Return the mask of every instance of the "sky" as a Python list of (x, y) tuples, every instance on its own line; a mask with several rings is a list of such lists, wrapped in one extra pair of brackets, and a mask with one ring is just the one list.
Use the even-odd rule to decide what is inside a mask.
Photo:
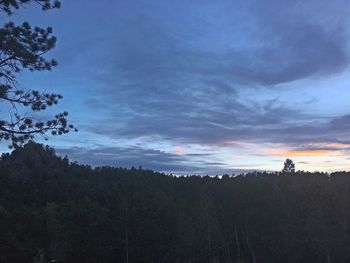
[(55, 148), (59, 154), (68, 156), (72, 161), (95, 166), (107, 165), (127, 167), (136, 166), (177, 174), (210, 174), (237, 173), (250, 170), (281, 170), (285, 158), (291, 158), (299, 170), (320, 171), (350, 170), (350, 113), (349, 0), (264, 0), (216, 0), (183, 0), (171, 1), (157, 0), (101, 1), (63, 0), (61, 9), (42, 12), (36, 5), (28, 6), (9, 18), (19, 22), (27, 20), (33, 25), (52, 26), (58, 39), (57, 46), (46, 57), (58, 59), (59, 66), (50, 72), (23, 72), (19, 78), (20, 87), (62, 93), (64, 101), (44, 114), (52, 114), (65, 110), (69, 111), (69, 120), (78, 128), (79, 132), (49, 139), (46, 143)]

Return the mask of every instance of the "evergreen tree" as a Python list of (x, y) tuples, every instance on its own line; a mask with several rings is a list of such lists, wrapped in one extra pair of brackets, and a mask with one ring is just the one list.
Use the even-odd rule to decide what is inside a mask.
[(284, 168), (282, 169), (282, 173), (295, 173), (295, 166), (294, 162), (290, 159), (286, 159), (286, 161), (284, 163)]
[[(37, 135), (43, 135), (46, 139), (49, 132), (54, 135), (62, 135), (74, 129), (73, 125), (68, 124), (67, 119), (68, 112), (63, 112), (55, 115), (53, 119), (36, 121), (38, 120), (28, 113), (28, 109), (33, 112), (40, 112), (56, 104), (63, 98), (61, 94), (41, 92), (34, 90), (25, 90), (21, 89), (17, 81), (17, 77), (23, 70), (36, 71), (52, 70), (57, 64), (56, 60), (46, 58), (46, 53), (55, 47), (56, 42), (56, 38), (51, 27), (43, 28), (30, 25), (27, 21), (18, 26), (13, 22), (9, 21), (0, 28), (0, 100), (4, 105), (7, 104), (10, 109), (8, 117), (3, 117), (0, 121), (0, 140), (9, 140), (11, 147), (16, 147), (23, 144)], [(60, 1), (40, 0), (0, 0), (0, 9), (5, 17), (9, 16), (26, 4), (37, 4), (44, 10), (60, 7)]]
[(350, 189), (350, 173), (342, 172), (331, 174), (299, 172), (278, 176), (274, 173), (255, 173), (232, 177), (217, 178), (193, 176), (185, 177), (175, 177), (147, 170), (104, 167), (94, 168), (69, 162), (67, 158), (58, 157), (53, 149), (31, 142), (9, 154), (3, 154), (0, 160), (0, 263), (53, 262), (73, 263), (78, 262), (125, 262), (129, 263), (146, 262), (181, 262), (203, 263), (249, 262), (270, 263), (349, 262), (350, 256)]

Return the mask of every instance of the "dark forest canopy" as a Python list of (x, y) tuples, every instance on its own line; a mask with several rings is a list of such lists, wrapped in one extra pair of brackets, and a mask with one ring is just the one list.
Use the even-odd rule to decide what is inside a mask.
[(0, 262), (209, 262), (350, 262), (350, 173), (341, 172), (331, 174), (298, 172), (294, 173), (252, 173), (244, 176), (202, 177), (195, 176), (176, 177), (141, 169), (128, 169), (107, 167), (97, 168), (70, 163), (67, 158), (56, 157), (54, 149), (31, 143), (8, 154), (3, 154), (0, 163)]

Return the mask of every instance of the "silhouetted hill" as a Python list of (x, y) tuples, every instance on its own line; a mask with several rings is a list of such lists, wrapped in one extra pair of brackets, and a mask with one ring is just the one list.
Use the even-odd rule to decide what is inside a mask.
[(350, 173), (341, 172), (330, 175), (319, 173), (253, 173), (243, 176), (216, 178), (191, 176), (187, 177), (175, 177), (147, 170), (105, 167), (94, 168), (69, 162), (67, 158), (58, 157), (53, 149), (35, 143), (31, 143), (8, 154), (3, 154), (0, 161), (0, 262), (74, 262), (273, 262), (350, 262)]

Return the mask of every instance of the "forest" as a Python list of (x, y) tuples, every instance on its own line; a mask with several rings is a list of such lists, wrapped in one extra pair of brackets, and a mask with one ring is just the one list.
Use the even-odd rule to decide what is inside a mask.
[[(0, 156), (0, 263), (298, 263), (350, 263), (350, 172), (343, 171), (330, 173), (297, 171), (289, 158), (281, 172), (255, 172), (209, 176), (190, 175), (182, 176), (139, 168), (97, 167), (80, 164), (58, 155), (54, 149), (35, 142), (70, 133), (57, 147), (82, 145), (86, 158), (98, 145), (111, 151), (110, 156), (122, 156), (130, 163), (145, 163), (146, 153), (151, 163), (159, 163), (163, 167), (170, 163), (182, 163), (182, 154), (196, 162), (202, 171), (217, 164), (231, 167), (231, 150), (252, 167), (255, 159), (264, 164), (258, 167), (274, 167), (265, 162), (265, 155), (276, 156), (322, 157), (324, 169), (335, 170), (339, 167), (348, 167), (350, 147), (349, 78), (349, 2), (341, 0), (327, 1), (290, 1), (286, 0), (252, 1), (66, 1), (60, 13), (61, 0), (0, 0), (0, 128), (0, 141), (8, 145), (13, 151)], [(174, 148), (175, 152), (159, 159), (159, 146)], [(63, 109), (56, 107), (64, 96), (68, 98)], [(189, 153), (179, 143), (193, 147), (196, 151)], [(119, 143), (130, 146), (130, 151), (122, 151)], [(62, 65), (57, 73), (49, 73), (58, 66), (59, 60)], [(58, 43), (58, 48), (53, 54), (57, 61), (50, 53)], [(58, 29), (59, 42), (53, 28)], [(84, 132), (74, 135), (78, 128)], [(73, 113), (72, 122), (67, 112)]]
[(242, 175), (204, 176), (177, 176), (136, 168), (92, 167), (71, 162), (65, 157), (59, 157), (51, 147), (30, 143), (9, 153), (3, 154), (0, 161), (0, 263), (27, 262), (179, 262), (241, 262), (267, 262), (348, 262), (350, 255), (350, 174), (345, 172), (327, 173), (291, 172), (267, 173), (256, 172)]

